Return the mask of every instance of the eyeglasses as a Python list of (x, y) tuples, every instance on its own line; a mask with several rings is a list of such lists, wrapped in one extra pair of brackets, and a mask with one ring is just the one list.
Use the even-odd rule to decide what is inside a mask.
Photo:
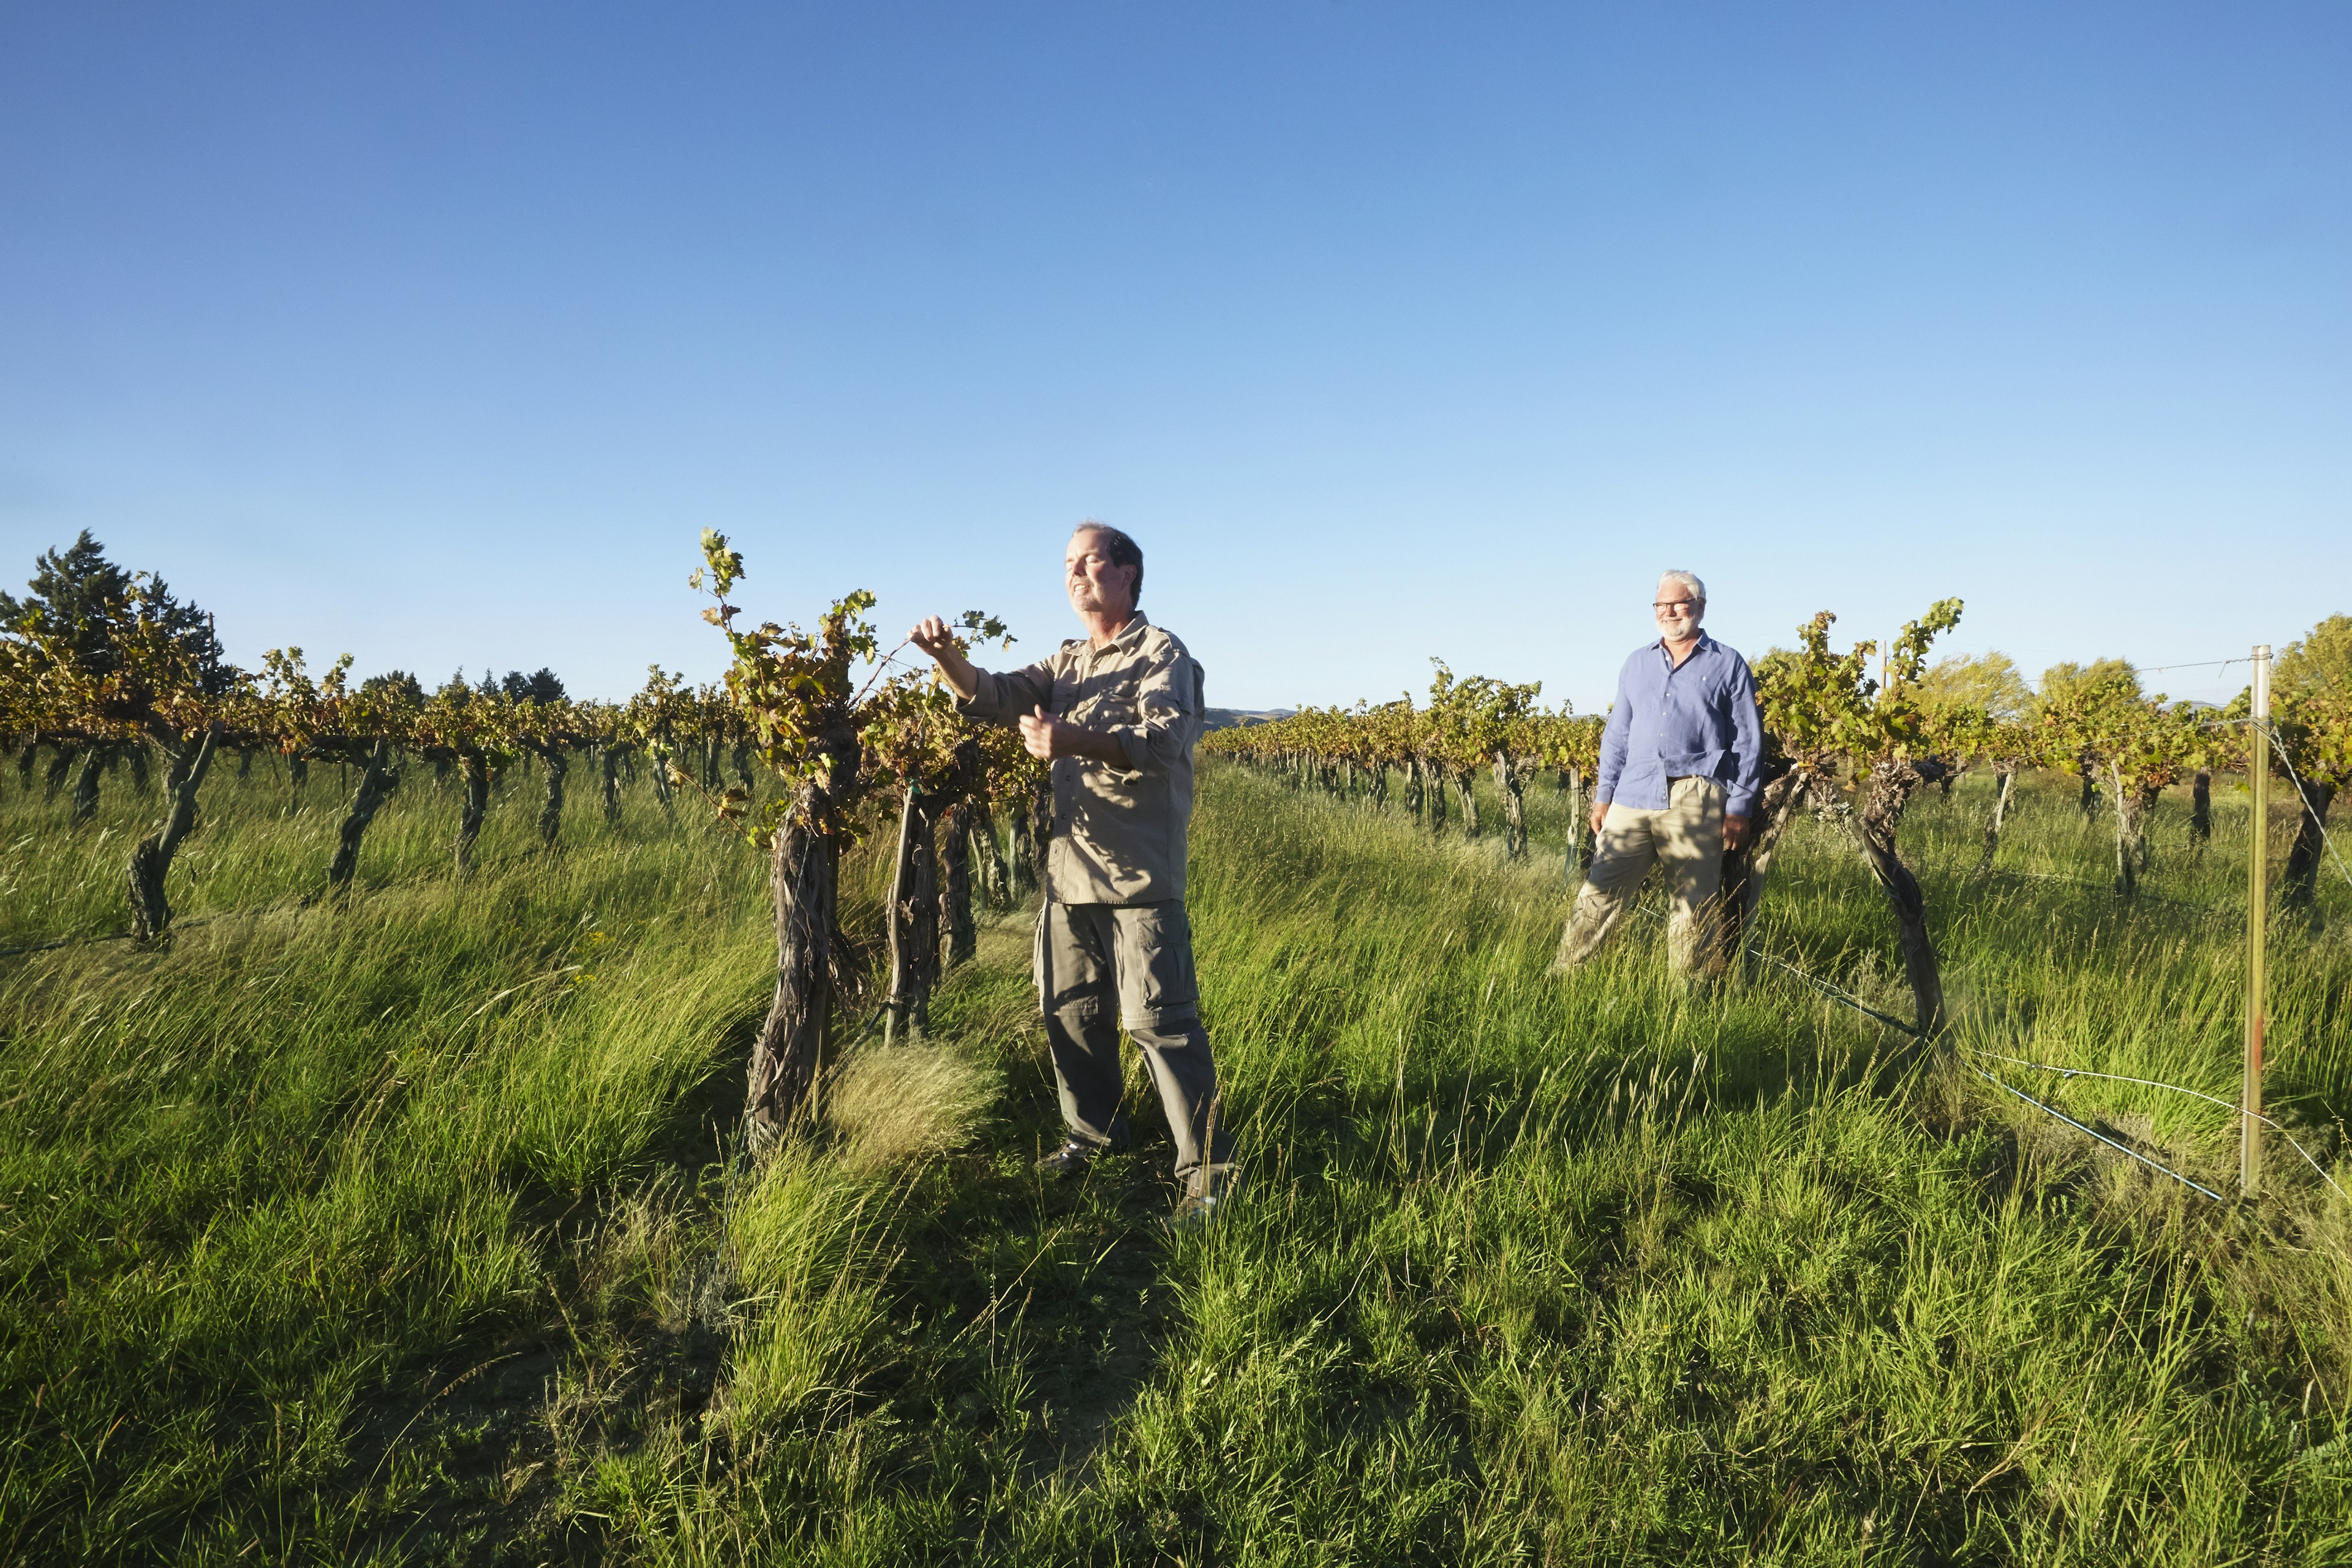
[(1695, 607), (1699, 601), (1688, 599), (1675, 601), (1654, 602), (1654, 610), (1665, 611), (1687, 607)]

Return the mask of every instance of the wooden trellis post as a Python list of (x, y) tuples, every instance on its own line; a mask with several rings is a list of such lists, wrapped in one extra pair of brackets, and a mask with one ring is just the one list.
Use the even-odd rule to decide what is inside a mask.
[(2270, 693), (2271, 649), (2267, 644), (2252, 647), (2252, 716), (2248, 737), (2252, 816), (2250, 847), (2247, 995), (2242, 1112), (2241, 1194), (2252, 1197), (2259, 1189), (2261, 1169), (2262, 1071), (2265, 1022), (2266, 963), (2267, 756), (2270, 744)]

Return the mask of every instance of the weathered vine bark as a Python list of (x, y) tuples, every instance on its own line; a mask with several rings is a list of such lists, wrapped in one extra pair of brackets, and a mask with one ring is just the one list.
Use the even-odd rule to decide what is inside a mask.
[(2002, 763), (1996, 766), (1996, 797), (1992, 813), (1985, 831), (1984, 846), (1979, 865), (1979, 871), (1990, 868), (1996, 856), (2007, 812), (2011, 803), (2017, 768), (2015, 763)]
[(1382, 761), (1369, 765), (1369, 791), (1372, 805), (1377, 810), (1384, 810), (1387, 803), (1388, 784), (1388, 770), (1386, 762)]
[(1480, 835), (1480, 820), (1474, 791), (1475, 769), (1454, 769), (1454, 783), (1457, 791), (1465, 838), (1475, 839)]
[(290, 790), (298, 795), (302, 792), (307, 783), (309, 763), (308, 758), (299, 754), (295, 754), (288, 758), (288, 774)]
[(165, 890), (169, 869), (179, 845), (194, 824), (197, 795), (214, 758), (223, 727), (216, 720), (199, 738), (180, 740), (166, 749), (172, 762), (165, 786), (169, 804), (165, 822), (133, 848), (126, 872), (132, 918), (132, 938), (142, 943), (157, 940), (167, 931), (172, 915)]
[(1033, 832), (1034, 815), (1026, 801), (1014, 801), (1010, 809), (1011, 863), (1009, 868), (1012, 894), (1015, 900), (1024, 899), (1040, 885), (1041, 860)]
[(53, 748), (51, 760), (43, 778), (43, 802), (45, 805), (53, 803), (65, 783), (77, 752), (77, 748), (60, 745)]
[(1572, 889), (1580, 885), (1590, 858), (1588, 841), (1590, 837), (1589, 812), (1584, 802), (1584, 784), (1580, 770), (1564, 769), (1559, 773), (1560, 784), (1568, 797), (1569, 818), (1566, 843), (1564, 874), (1569, 886)]
[(1785, 761), (1775, 759), (1768, 774), (1751, 815), (1748, 839), (1740, 850), (1724, 855), (1720, 897), (1722, 910), (1718, 930), (1728, 973), (1738, 973), (1748, 935), (1754, 928), (1769, 868), (1786, 826), (1807, 796), (1810, 776), (1789, 768)]
[(2325, 823), (2336, 786), (2305, 778), (2301, 784), (2302, 795), (2308, 797), (2307, 806), (2300, 796), (2293, 804), (2298, 816), (2298, 828), (2283, 872), (2283, 900), (2298, 907), (2310, 907), (2315, 902), (2317, 869), (2326, 852)]
[(95, 815), (100, 797), (100, 779), (107, 757), (104, 746), (92, 746), (83, 752), (80, 765), (76, 775), (72, 797), (71, 822), (76, 825), (83, 823)]
[(672, 753), (665, 742), (655, 761), (651, 773), (656, 798), (667, 815), (674, 816), (675, 813), (672, 787), (668, 777)]
[(1492, 775), (1504, 806), (1507, 830), (1507, 858), (1513, 860), (1525, 859), (1528, 854), (1528, 840), (1521, 779), (1505, 752), (1498, 748), (1493, 755)]
[(357, 789), (339, 829), (339, 844), (330, 868), (330, 888), (339, 890), (347, 887), (353, 878), (362, 840), (375, 815), (400, 783), (399, 773), (391, 766), (392, 756), (389, 741), (378, 739), (367, 755)]
[(621, 793), (619, 770), (620, 759), (618, 749), (610, 745), (598, 747), (602, 798), (604, 818), (609, 828), (618, 831), (622, 824)]
[(969, 833), (980, 898), (992, 908), (1009, 908), (1013, 899), (1010, 874), (992, 815), (984, 802), (974, 802), (971, 808)]
[(1895, 834), (1908, 800), (1922, 782), (1916, 770), (1899, 760), (1877, 763), (1862, 783), (1859, 800), (1851, 820), (1857, 845), (1885, 897), (1895, 921), (1915, 1006), (1915, 1026), (1922, 1038), (1931, 1038), (1940, 1030), (1944, 1011), (1938, 963), (1927, 926), (1923, 894), (1916, 878), (1899, 858)]
[(2110, 784), (2113, 793), (2116, 831), (2115, 890), (2123, 897), (2136, 896), (2139, 874), (2147, 868), (2149, 858), (2146, 829), (2147, 814), (2154, 799), (2154, 791), (2127, 788), (2117, 767), (2110, 763)]
[(928, 1003), (940, 969), (940, 894), (933, 800), (909, 784), (903, 791), (901, 817), (888, 915), (890, 984), (886, 1004), (885, 1044), (905, 1036), (920, 1036), (928, 1031)]
[(1424, 780), (1423, 792), (1430, 828), (1433, 837), (1443, 837), (1447, 821), (1447, 787), (1444, 773), (1435, 763), (1424, 761), (1421, 763)]
[(544, 846), (550, 849), (558, 848), (565, 795), (565, 779), (568, 769), (568, 758), (562, 745), (558, 743), (541, 748), (537, 753), (545, 763), (546, 774), (542, 803), (537, 825)]
[(976, 931), (973, 910), (970, 823), (971, 813), (967, 803), (959, 799), (940, 814), (935, 834), (940, 892), (938, 923), (944, 935), (945, 950), (943, 967), (952, 967), (971, 958), (976, 951)]
[(2078, 760), (2078, 769), (2081, 784), (2079, 807), (2085, 819), (2095, 816), (2098, 804), (2098, 792), (2094, 764), (2088, 757)]
[(747, 1139), (755, 1153), (780, 1140), (806, 1104), (828, 1048), (834, 1005), (834, 939), (838, 884), (838, 845), (829, 832), (830, 804), (814, 784), (802, 785), (787, 825), (774, 835), (772, 849), (772, 883), (778, 961), (775, 992), (750, 1059), (746, 1108)]
[(2211, 773), (2206, 769), (2200, 769), (2195, 773), (2192, 783), (2190, 832), (2192, 843), (2200, 850), (2210, 842), (2211, 834), (2210, 795)]
[(1422, 764), (1418, 757), (1406, 758), (1403, 765), (1404, 778), (1404, 807), (1416, 825), (1420, 823), (1423, 816), (1424, 795)]
[(478, 750), (467, 748), (458, 753), (464, 789), (458, 834), (455, 849), (456, 869), (462, 876), (471, 872), (474, 851), (486, 814), (490, 784), (487, 757)]

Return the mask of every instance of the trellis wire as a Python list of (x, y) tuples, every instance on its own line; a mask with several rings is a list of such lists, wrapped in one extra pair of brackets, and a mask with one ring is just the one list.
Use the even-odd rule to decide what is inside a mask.
[(2168, 1168), (2119, 1142), (2103, 1134), (2029, 1095), (1972, 1064), (1962, 1063), (1969, 1070), (2002, 1089), (2124, 1154), (2219, 1202), (2227, 1202), (2221, 1195), (2190, 1178)]
[[(2075, 1120), (1969, 1063), (1963, 1063), (1970, 1071), (2103, 1143), (2218, 1201), (2227, 1201), (2210, 1189)], [(1919, 1037), (1916, 1027), (1874, 1009), (1848, 992), (1752, 943), (1745, 951), (1790, 973), (1826, 995), (1916, 1039)], [(1963, 1046), (1970, 1053), (2067, 1077), (2088, 1077), (2152, 1087), (2189, 1095), (2238, 1112), (2240, 1108), (2234, 1103), (2185, 1087), (2140, 1079), (2036, 1063)], [(2257, 1112), (2253, 1118), (2279, 1133), (2339, 1196), (2352, 1197), (2303, 1145), (2274, 1120)]]
[[(2236, 1114), (2242, 1112), (2239, 1104), (2188, 1088), (2147, 1079), (2030, 1061), (1969, 1047), (1962, 1047), (1973, 1054), (2037, 1070), (2058, 1073), (2066, 1078), (2085, 1077), (2161, 1089), (2196, 1098), (2221, 1107)], [(2352, 1197), (2298, 1141), (2275, 1121), (2257, 1111), (2253, 1119), (2281, 1134), (2312, 1167), (2316, 1174), (2340, 1195), (2352, 1201)]]
[(2313, 807), (2310, 798), (2284, 746), (2273, 729), (2269, 736), (2272, 744), (2295, 787), (2307, 816), (2318, 829), (2330, 855), (2348, 884), (2352, 886), (2352, 869), (2347, 869), (2316, 810)]

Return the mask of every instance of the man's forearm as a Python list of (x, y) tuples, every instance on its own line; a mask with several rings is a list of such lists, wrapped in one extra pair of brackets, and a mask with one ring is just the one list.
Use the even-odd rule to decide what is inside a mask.
[(934, 661), (942, 678), (960, 699), (971, 701), (976, 695), (980, 670), (969, 660), (950, 646), (933, 655)]

